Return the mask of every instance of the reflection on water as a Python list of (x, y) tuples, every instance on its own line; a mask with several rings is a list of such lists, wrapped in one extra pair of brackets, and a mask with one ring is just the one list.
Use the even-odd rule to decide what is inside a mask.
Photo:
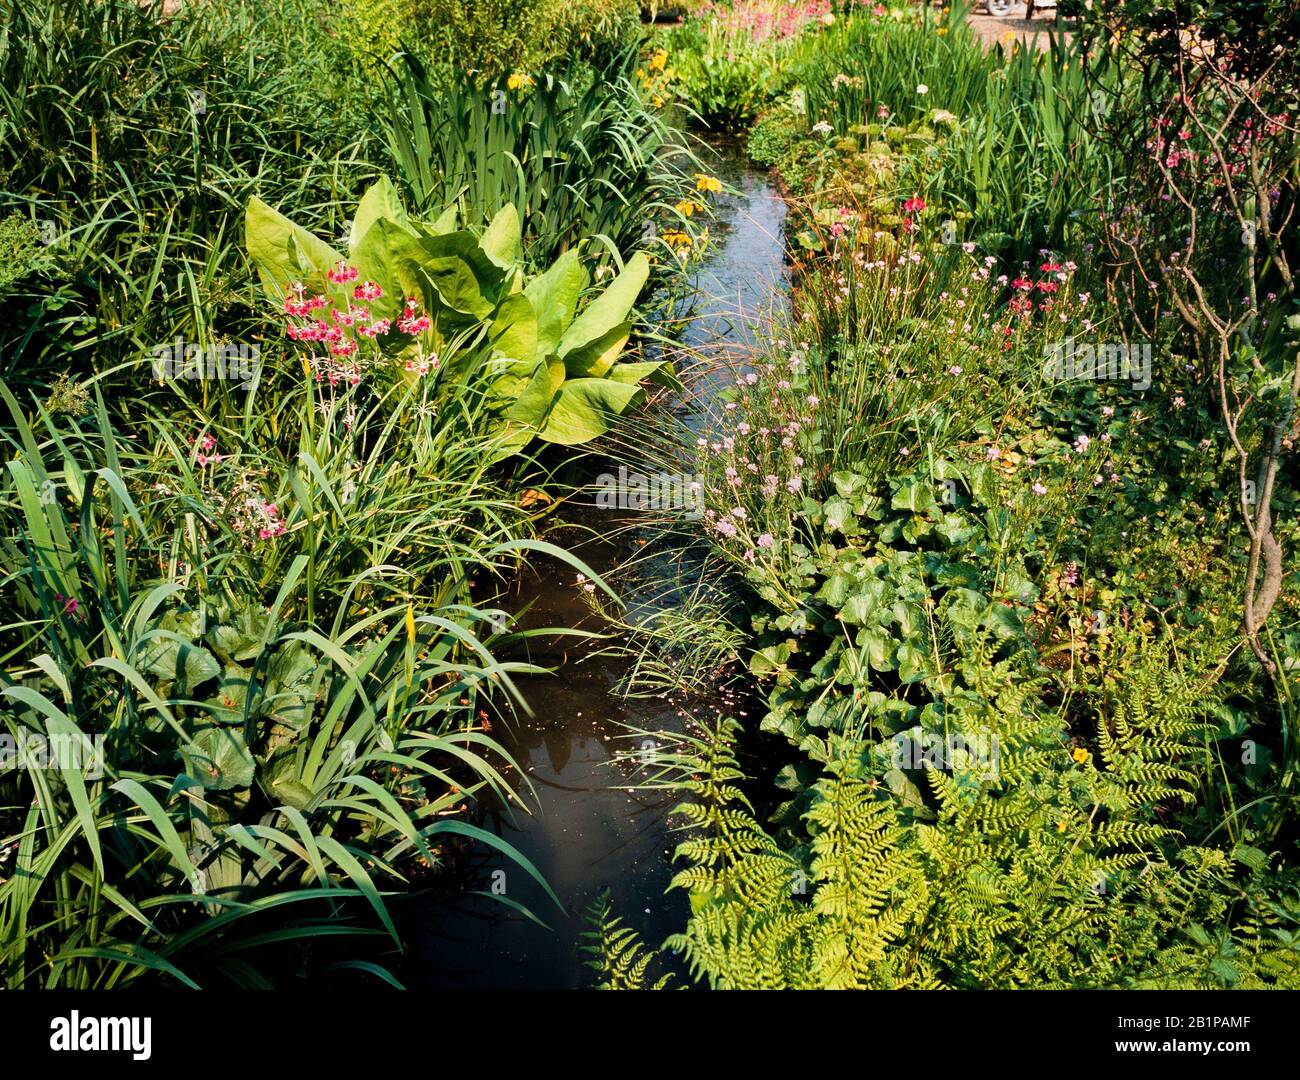
[(716, 200), (718, 215), (710, 227), (713, 238), (711, 251), (697, 274), (696, 286), (700, 299), (695, 306), (696, 314), (682, 336), (684, 344), (716, 350), (719, 346), (753, 343), (755, 329), (766, 325), (769, 316), (788, 310), (788, 269), (784, 262), (783, 225), (787, 208), (767, 173), (750, 168), (742, 151), (727, 144), (718, 157), (715, 173), (738, 194), (725, 194)]
[[(512, 844), (536, 866), (565, 906), (560, 912), (536, 882), (504, 856), (481, 845), (447, 877), (464, 888), (435, 896), (423, 910), (413, 944), (415, 972), (407, 980), (414, 986), (567, 988), (591, 985), (578, 945), (583, 910), (606, 888), (619, 915), (652, 945), (683, 926), (688, 904), (682, 891), (665, 892), (672, 875), (671, 852), (677, 842), (668, 819), (677, 796), (634, 788), (633, 765), (614, 762), (615, 751), (640, 748), (626, 728), (681, 730), (686, 714), (664, 699), (623, 699), (612, 691), (627, 669), (627, 660), (602, 656), (564, 639), (529, 644), (534, 662), (557, 668), (556, 675), (519, 681), (534, 715), (519, 718), (514, 730), (494, 730), (535, 788), (532, 815), (490, 799), (475, 807), (474, 820)], [(785, 207), (766, 175), (749, 169), (738, 152), (727, 150), (714, 171), (739, 194), (720, 197), (712, 246), (697, 278), (700, 300), (681, 340), (694, 348), (746, 343), (786, 295), (781, 230)], [(521, 626), (601, 628), (572, 572), (545, 563), (518, 582), (509, 606), (525, 611)], [(636, 538), (629, 531), (617, 542), (608, 535), (618, 526), (609, 513), (580, 515), (607, 534), (592, 539), (575, 529), (562, 528), (548, 538), (572, 549), (600, 573), (626, 557)], [(526, 907), (550, 927), (545, 929), (508, 905), (478, 894), (494, 889)], [(653, 594), (671, 598), (673, 581), (649, 582)], [(655, 573), (681, 575), (665, 560), (654, 560)]]

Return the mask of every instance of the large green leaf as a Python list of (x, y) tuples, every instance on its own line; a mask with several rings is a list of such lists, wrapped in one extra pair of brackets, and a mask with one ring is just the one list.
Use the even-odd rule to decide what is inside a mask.
[(540, 429), (560, 387), (564, 384), (562, 362), (552, 356), (545, 362), (537, 365), (531, 377), (507, 412), (509, 420), (526, 426), (534, 430)]
[(205, 729), (195, 736), (185, 755), (187, 760), (187, 771), (206, 788), (220, 790), (249, 787), (252, 783), (255, 773), (255, 763), (239, 729), (235, 727), (223, 727), (214, 726)]
[(538, 318), (531, 301), (522, 292), (508, 296), (499, 306), (489, 332), (489, 339), (493, 357), (503, 357), (525, 362), (529, 374), (535, 368), (538, 357)]
[(626, 320), (648, 277), (649, 265), (645, 253), (637, 252), (627, 262), (623, 270), (605, 290), (582, 311), (564, 333), (556, 350), (561, 358), (598, 340)]
[(539, 436), (542, 440), (562, 445), (575, 445), (589, 441), (605, 433), (622, 413), (645, 393), (637, 386), (599, 378), (567, 379), (557, 394)]
[(249, 681), (249, 672), (238, 665), (228, 665), (220, 678), (214, 694), (207, 701), (212, 719), (218, 722), (234, 724), (243, 722)]
[(245, 222), (245, 239), (248, 252), (258, 270), (260, 280), (266, 293), (277, 301), (285, 296), (287, 284), (301, 280), (312, 289), (332, 294), (338, 291), (327, 280), (326, 273), (343, 258), (339, 253), (307, 230), (295, 224), (258, 198), (254, 197), (249, 201)]
[(317, 656), (301, 642), (292, 641), (277, 649), (268, 666), (264, 689), (264, 707), (274, 721), (297, 730), (305, 726), (310, 717), (314, 694), (314, 681), (320, 665)]
[(265, 612), (252, 605), (244, 606), (230, 619), (219, 624), (207, 635), (208, 642), (217, 656), (227, 663), (252, 660), (264, 649), (268, 620)]
[(507, 204), (495, 216), (484, 233), (480, 241), (480, 246), (490, 260), (500, 268), (507, 269), (513, 267), (518, 260), (521, 242), (521, 225), (517, 210), (513, 204)]
[(370, 228), (379, 220), (387, 220), (403, 228), (408, 229), (408, 216), (395, 187), (387, 177), (381, 176), (378, 181), (369, 188), (359, 201), (350, 231), (350, 249), (354, 255)]
[(369, 305), (373, 317), (397, 320), (407, 296), (420, 298), (427, 307), (432, 307), (433, 297), (428, 294), (426, 279), (420, 271), (426, 255), (419, 238), (391, 220), (382, 217), (370, 226), (353, 253), (353, 260), (362, 278), (376, 282), (383, 289), (383, 296)]
[(667, 361), (645, 361), (616, 364), (606, 372), (605, 377), (614, 381), (637, 385), (644, 380), (648, 380), (658, 385), (681, 389), (681, 384), (675, 375), (671, 363)]
[(166, 681), (179, 683), (190, 690), (218, 676), (222, 670), (216, 658), (205, 648), (170, 637), (156, 636), (142, 649), (138, 666), (146, 672)]
[(422, 240), (419, 245), (420, 253), (418, 268), (443, 305), (452, 312), (479, 321), (488, 320), (495, 307), (495, 300), (505, 275), (484, 253), (471, 233), (461, 231)]
[(563, 334), (573, 320), (579, 298), (587, 282), (587, 275), (576, 250), (571, 249), (560, 256), (550, 268), (527, 284), (523, 293), (532, 303), (538, 319), (538, 349), (543, 354), (555, 353)]
[(586, 345), (568, 352), (563, 358), (567, 373), (572, 378), (594, 377), (601, 378), (606, 376), (625, 347), (631, 332), (630, 322), (621, 322)]

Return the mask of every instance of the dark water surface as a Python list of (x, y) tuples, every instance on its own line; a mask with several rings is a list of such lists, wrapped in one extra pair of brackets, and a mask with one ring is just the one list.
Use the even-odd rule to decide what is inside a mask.
[[(472, 821), (507, 840), (538, 868), (565, 907), (562, 911), (522, 869), (502, 855), (476, 844), (445, 878), (464, 883), (462, 892), (436, 894), (421, 911), (411, 944), (413, 968), (408, 984), (427, 987), (574, 988), (592, 983), (578, 946), (585, 908), (607, 888), (617, 914), (654, 946), (683, 926), (689, 910), (684, 892), (665, 893), (672, 876), (671, 853), (677, 842), (668, 818), (678, 796), (638, 788), (634, 765), (614, 760), (615, 752), (640, 748), (626, 728), (681, 731), (690, 707), (658, 699), (625, 699), (614, 690), (630, 666), (627, 658), (601, 655), (599, 648), (560, 638), (532, 640), (529, 650), (533, 662), (556, 669), (555, 675), (518, 680), (533, 713), (509, 729), (498, 721), (492, 733), (515, 758), (536, 792), (531, 799), (520, 776), (508, 777), (523, 794), (531, 814), (487, 798), (474, 809)], [(785, 207), (766, 174), (749, 168), (740, 152), (725, 147), (713, 171), (739, 194), (719, 197), (712, 244), (698, 274), (699, 301), (681, 341), (688, 346), (712, 349), (747, 343), (785, 296), (782, 230)], [(536, 570), (520, 579), (502, 606), (521, 612), (521, 627), (576, 627), (597, 632), (607, 628), (569, 568), (540, 561)], [(614, 511), (569, 510), (547, 539), (574, 552), (601, 574), (637, 551), (636, 525)], [(668, 560), (653, 560), (648, 573), (661, 577), (637, 603), (664, 603), (680, 575)], [(550, 929), (543, 928), (503, 902), (474, 893), (495, 891), (533, 911)]]

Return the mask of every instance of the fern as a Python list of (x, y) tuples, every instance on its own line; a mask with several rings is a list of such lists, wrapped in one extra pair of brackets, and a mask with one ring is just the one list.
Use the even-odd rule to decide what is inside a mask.
[[(1115, 790), (1130, 783), (1067, 754), (1057, 720), (1013, 721), (1021, 742), (1003, 753), (1000, 776), (981, 785), (949, 772), (925, 771), (933, 813), (900, 815), (889, 786), (870, 774), (871, 745), (842, 735), (805, 739), (801, 750), (821, 774), (809, 784), (797, 815), (786, 808), (783, 828), (775, 834), (760, 825), (742, 791), (734, 741), (740, 726), (727, 719), (673, 760), (692, 799), (680, 809), (694, 832), (676, 850), (685, 865), (671, 883), (690, 892), (692, 914), (686, 929), (665, 944), (684, 956), (691, 976), (717, 988), (1058, 987), (1292, 985), (1299, 975), (1294, 909), (1265, 904), (1263, 854), (1190, 846), (1171, 864), (1161, 850), (1172, 831), (1150, 820), (1132, 803), (1128, 817), (1110, 812)], [(1262, 881), (1254, 893), (1244, 892), (1237, 879), (1243, 866)], [(1250, 913), (1238, 910), (1245, 895), (1255, 895)]]
[(1121, 657), (1117, 663), (1125, 676), (1103, 701), (1103, 712), (1097, 722), (1097, 742), (1104, 764), (1124, 786), (1127, 799), (1136, 807), (1151, 807), (1170, 799), (1189, 805), (1195, 801), (1195, 790), (1209, 763), (1207, 741), (1215, 726), (1204, 721), (1205, 689), (1192, 680), (1174, 664), (1130, 662), (1134, 657)]
[(672, 987), (673, 978), (670, 972), (662, 975), (652, 983), (648, 981), (648, 969), (661, 958), (658, 953), (647, 948), (634, 930), (626, 926), (613, 913), (608, 893), (601, 894), (584, 913), (590, 929), (583, 932), (582, 951), (588, 955), (587, 965), (597, 974), (597, 988), (613, 990), (658, 990)]
[(846, 740), (826, 745), (827, 776), (812, 786), (813, 800), (805, 816), (810, 840), (802, 852), (785, 851), (751, 816), (750, 806), (731, 783), (739, 769), (731, 745), (739, 725), (724, 719), (705, 742), (696, 777), (682, 784), (697, 798), (681, 809), (692, 823), (709, 831), (680, 845), (676, 856), (692, 864), (674, 878), (673, 887), (689, 889), (693, 914), (686, 931), (667, 943), (684, 954), (692, 974), (722, 988), (881, 987), (895, 985), (884, 962), (890, 944), (902, 934), (924, 895), (923, 881), (896, 857), (899, 829), (891, 805), (877, 797), (868, 781), (855, 773), (855, 763), (845, 755), (831, 756), (848, 745)]

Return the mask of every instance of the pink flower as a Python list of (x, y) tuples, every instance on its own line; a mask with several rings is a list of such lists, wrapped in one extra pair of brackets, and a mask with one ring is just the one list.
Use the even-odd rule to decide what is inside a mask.
[(337, 284), (345, 283), (356, 279), (359, 275), (359, 271), (354, 267), (348, 264), (344, 261), (340, 261), (334, 268), (328, 271), (327, 276), (330, 281)]
[(1036, 495), (1043, 495), (1047, 493), (1047, 488), (1039, 482), (1035, 482), (1032, 486), (1031, 490)]
[(353, 294), (355, 299), (368, 302), (379, 299), (383, 294), (383, 289), (376, 283), (371, 281), (367, 281), (355, 287)]
[(400, 332), (411, 336), (415, 336), (431, 328), (432, 324), (430, 317), (426, 314), (416, 315), (418, 309), (414, 300), (408, 300), (404, 317), (399, 319), (397, 325)]

